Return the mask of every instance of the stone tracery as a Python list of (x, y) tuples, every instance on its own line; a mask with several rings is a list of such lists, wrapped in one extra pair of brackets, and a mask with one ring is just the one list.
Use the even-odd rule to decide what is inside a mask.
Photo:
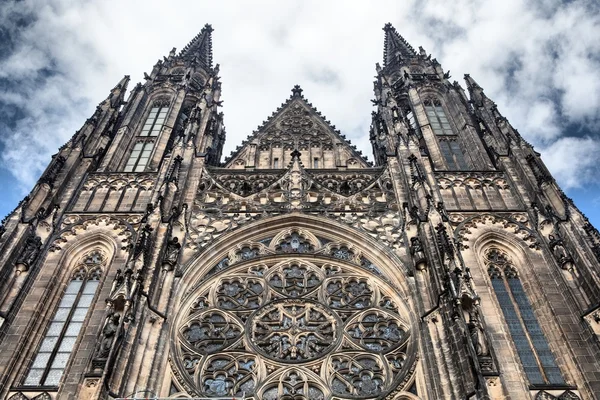
[[(267, 247), (264, 251), (251, 257), (237, 257), (235, 261), (191, 290), (176, 322), (178, 328), (174, 330), (175, 349), (172, 358), (175, 375), (190, 395), (214, 397), (240, 395), (256, 399), (378, 399), (397, 387), (400, 381), (406, 383), (408, 374), (414, 369), (414, 352), (404, 304), (389, 284), (360, 265), (356, 258), (336, 256), (336, 251), (347, 253), (350, 247), (360, 256), (362, 251), (344, 243), (318, 238), (306, 230), (288, 229), (266, 240), (253, 241)], [(239, 245), (236, 251), (251, 249), (250, 245)]]

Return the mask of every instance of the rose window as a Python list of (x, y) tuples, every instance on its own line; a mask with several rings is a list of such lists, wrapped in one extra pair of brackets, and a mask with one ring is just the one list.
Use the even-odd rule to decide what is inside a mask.
[(384, 399), (391, 391), (403, 389), (411, 383), (415, 360), (415, 346), (412, 342), (406, 308), (395, 290), (384, 280), (359, 265), (353, 265), (343, 258), (302, 253), (313, 249), (311, 244), (302, 244), (297, 235), (289, 235), (281, 252), (295, 252), (286, 258), (274, 255), (242, 260), (197, 285), (188, 295), (176, 320), (173, 332), (174, 348), (171, 360), (179, 385), (192, 396), (205, 397), (245, 396), (251, 399), (292, 399), (296, 400), (357, 399)]
[(320, 357), (329, 352), (339, 341), (338, 329), (341, 324), (337, 317), (330, 309), (311, 300), (291, 299), (286, 299), (273, 302), (260, 309), (252, 317), (248, 324), (251, 345), (266, 357), (276, 361), (289, 362), (306, 362)]

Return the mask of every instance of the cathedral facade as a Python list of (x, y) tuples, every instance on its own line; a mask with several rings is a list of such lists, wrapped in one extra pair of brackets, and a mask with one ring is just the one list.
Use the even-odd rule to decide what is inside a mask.
[(287, 100), (223, 162), (222, 151), (225, 139), (218, 64), (213, 66), (209, 24), (181, 52), (172, 51), (125, 96), (129, 78), (120, 81), (76, 134), (57, 153), (30, 194), (2, 222), (0, 236), (0, 399), (238, 398), (274, 400), (378, 399), (401, 400), (476, 399), (551, 400), (600, 399), (600, 235), (558, 186), (534, 150), (509, 123), (472, 77), (465, 75), (467, 93), (424, 49), (415, 50), (387, 23), (382, 65), (377, 65), (370, 136), (375, 163), (369, 162), (307, 99), (298, 85)]

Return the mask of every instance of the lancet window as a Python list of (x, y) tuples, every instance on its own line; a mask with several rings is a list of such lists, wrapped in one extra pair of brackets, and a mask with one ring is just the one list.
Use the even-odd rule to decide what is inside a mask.
[(148, 164), (158, 136), (161, 131), (166, 119), (168, 108), (168, 103), (164, 101), (155, 102), (142, 128), (138, 135), (128, 160), (124, 169), (125, 172), (144, 172)]
[(83, 327), (83, 323), (98, 288), (103, 266), (105, 259), (101, 251), (93, 251), (82, 258), (75, 270), (68, 284), (37, 353), (24, 381), (24, 386), (58, 386), (75, 345), (78, 336)]
[(438, 140), (441, 153), (449, 170), (467, 170), (471, 167), (459, 143), (458, 137), (452, 128), (451, 124), (441, 103), (438, 99), (428, 99), (424, 101), (424, 105), (428, 120), (431, 127)]
[(436, 135), (440, 136), (449, 135), (454, 135), (452, 128), (440, 101), (436, 99), (435, 100), (427, 99), (424, 103), (427, 116), (432, 129)]
[(516, 268), (507, 254), (497, 249), (490, 249), (486, 254), (486, 264), (493, 288), (501, 308), (522, 365), (529, 382), (533, 385), (541, 385), (564, 384), (564, 380), (558, 367), (530, 303), (524, 290)]

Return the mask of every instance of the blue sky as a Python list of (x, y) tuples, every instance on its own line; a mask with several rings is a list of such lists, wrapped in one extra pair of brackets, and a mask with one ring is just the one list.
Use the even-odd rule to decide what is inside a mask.
[(519, 132), (535, 147), (561, 186), (596, 226), (600, 226), (600, 165), (597, 158), (600, 151), (600, 6), (597, 1), (508, 0), (404, 1), (357, 2), (345, 1), (287, 1), (237, 2), (76, 0), (8, 1), (0, 9), (0, 217), (9, 213), (30, 190), (58, 147), (72, 136), (125, 73), (131, 75), (133, 87), (171, 47), (182, 48), (207, 23), (213, 24), (213, 60), (221, 65), (225, 121), (228, 136), (225, 154), (234, 148), (287, 98), (294, 83), (304, 87), (304, 95), (366, 154), (371, 154), (368, 138), (375, 61), (381, 62), (383, 47), (383, 24), (390, 21), (415, 48), (421, 45), (461, 84), (464, 73), (470, 73)]

